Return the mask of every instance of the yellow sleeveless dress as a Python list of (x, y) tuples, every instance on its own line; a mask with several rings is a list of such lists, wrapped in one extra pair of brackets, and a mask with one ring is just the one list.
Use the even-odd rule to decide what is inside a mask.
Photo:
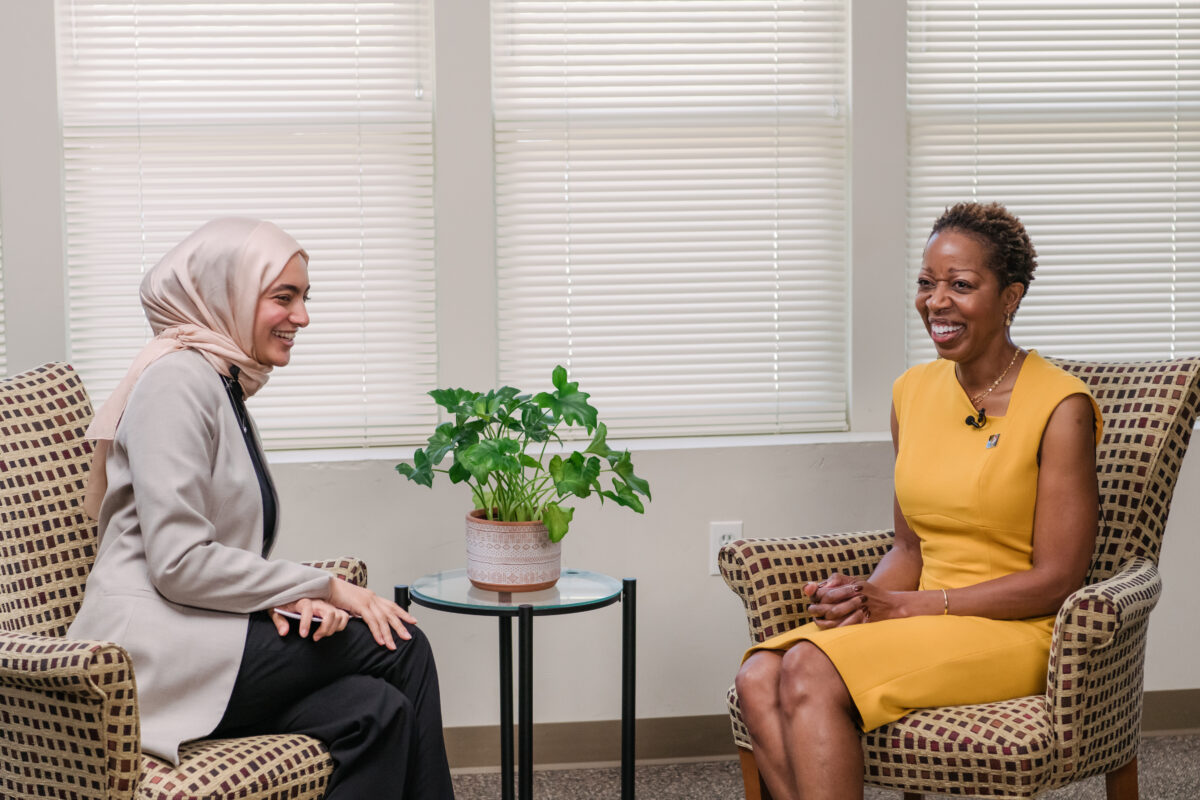
[[(895, 485), (901, 511), (918, 537), (923, 561), (919, 589), (960, 588), (1031, 568), (1032, 539), (1041, 437), (1051, 414), (1063, 399), (1074, 394), (1091, 395), (1083, 382), (1050, 364), (1031, 350), (1020, 369), (1005, 416), (989, 417), (982, 430), (965, 425), (966, 416), (976, 413), (954, 375), (954, 362), (941, 360), (913, 367), (894, 382), (893, 399), (899, 425), (899, 446), (895, 469)], [(983, 703), (1044, 692), (1053, 616), (1022, 620), (996, 620), (950, 614), (880, 621), (821, 631), (812, 623), (771, 638), (747, 652), (787, 649), (803, 639), (819, 646), (837, 668), (857, 706), (864, 732), (888, 723), (916, 708)], [(1097, 441), (1101, 430), (1100, 414), (1093, 399)]]

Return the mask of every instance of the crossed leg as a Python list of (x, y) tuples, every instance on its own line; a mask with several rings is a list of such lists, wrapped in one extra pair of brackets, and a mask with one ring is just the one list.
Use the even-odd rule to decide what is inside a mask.
[(398, 797), (426, 800), (453, 800), (453, 788), (444, 746), (437, 672), (430, 643), (420, 628), (410, 626), (411, 640), (399, 640), (394, 652), (377, 644), (364, 622), (352, 620), (345, 630), (317, 642), (299, 637), (294, 628), (282, 638), (265, 612), (251, 614), (242, 662), (226, 712), (214, 735), (229, 736), (287, 732), (309, 734), (325, 742), (336, 765), (327, 790), (327, 800)]

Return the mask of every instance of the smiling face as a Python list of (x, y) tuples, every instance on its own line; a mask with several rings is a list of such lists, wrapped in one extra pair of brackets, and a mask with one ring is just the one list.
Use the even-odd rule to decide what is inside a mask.
[(1023, 284), (1013, 283), (1001, 288), (997, 274), (987, 266), (988, 253), (985, 245), (973, 237), (950, 228), (934, 234), (927, 243), (923, 257), (923, 265), (917, 280), (916, 307), (940, 356), (961, 363), (1009, 347), (1005, 320), (1016, 308), (1024, 292)]
[(269, 288), (260, 297), (256, 310), (254, 325), (254, 358), (263, 365), (284, 366), (289, 363), (295, 335), (298, 330), (308, 325), (309, 319), (306, 308), (309, 287), (307, 265), (303, 257), (298, 253), (291, 258)]

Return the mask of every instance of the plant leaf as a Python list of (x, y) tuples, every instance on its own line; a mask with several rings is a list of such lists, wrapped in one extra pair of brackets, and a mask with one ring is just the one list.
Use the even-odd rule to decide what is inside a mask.
[(519, 459), (522, 466), (528, 468), (535, 470), (542, 470), (542, 465), (538, 460), (525, 453), (521, 453)]
[(474, 398), (471, 408), (471, 412), (476, 416), (486, 419), (490, 419), (500, 407), (500, 403), (494, 391), (484, 395), (479, 395)]
[(461, 388), (454, 389), (435, 389), (429, 392), (436, 404), (457, 415), (464, 415), (468, 413), (471, 405), (478, 393)]
[(546, 526), (550, 541), (559, 542), (566, 534), (570, 523), (573, 517), (574, 508), (562, 508), (555, 501), (545, 505), (542, 512), (542, 520)]
[(485, 394), (476, 394), (470, 403), (470, 412), (481, 419), (488, 421), (495, 419), (499, 420), (507, 426), (511, 426), (512, 417), (511, 413), (520, 403), (519, 390), (510, 386), (504, 386), (499, 389), (491, 390)]
[(397, 464), (395, 468), (400, 474), (404, 475), (411, 481), (431, 488), (433, 479), (432, 465), (423, 450), (419, 449), (414, 452), (413, 464), (403, 463)]
[(556, 419), (561, 419), (569, 425), (582, 424), (589, 433), (596, 427), (598, 414), (597, 410), (588, 403), (589, 394), (578, 390), (578, 382), (568, 382), (565, 368), (557, 366), (553, 372), (552, 379), (556, 389), (553, 393), (540, 393), (532, 399), (538, 406), (548, 409)]
[(558, 496), (562, 497), (569, 494), (584, 498), (590, 495), (591, 489), (601, 469), (599, 459), (595, 457), (585, 460), (582, 453), (574, 452), (565, 460), (556, 455), (551, 459), (550, 471)]
[(608, 457), (612, 452), (606, 442), (607, 429), (604, 423), (597, 422), (595, 428), (595, 433), (592, 440), (584, 452), (602, 457)]
[(485, 439), (462, 450), (458, 456), (457, 463), (461, 463), (480, 484), (485, 483), (492, 472), (519, 473), (520, 465), (517, 455), (520, 451), (520, 443), (510, 439)]
[(447, 453), (453, 450), (455, 446), (455, 433), (459, 430), (453, 423), (447, 422), (438, 426), (428, 440), (427, 454), (430, 462), (435, 465), (440, 463)]
[(627, 483), (615, 477), (612, 482), (615, 491), (605, 491), (600, 494), (608, 498), (621, 505), (632, 509), (638, 513), (644, 513), (644, 507), (641, 501)]
[(502, 407), (513, 409), (529, 397), (522, 397), (519, 390), (510, 386), (504, 386), (495, 392), (497, 399)]
[(456, 460), (451, 466), (448, 472), (448, 477), (454, 485), (468, 480), (472, 477), (471, 472)]
[(552, 419), (543, 408), (536, 405), (527, 405), (522, 408), (519, 429), (527, 436), (530, 441), (539, 442), (547, 441), (550, 437), (552, 432), (550, 426)]
[(649, 486), (647, 481), (635, 475), (630, 453), (627, 449), (615, 457), (609, 455), (609, 462), (614, 472), (636, 492), (652, 500)]
[(458, 426), (463, 433), (461, 443), (472, 444), (479, 440), (482, 433), (487, 430), (489, 424), (489, 420), (476, 418), (463, 421)]

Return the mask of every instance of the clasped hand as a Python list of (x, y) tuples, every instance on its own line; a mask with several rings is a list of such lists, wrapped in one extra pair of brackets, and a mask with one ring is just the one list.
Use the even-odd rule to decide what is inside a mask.
[[(359, 617), (369, 627), (376, 642), (392, 650), (396, 650), (395, 636), (406, 640), (412, 638), (404, 624), (416, 624), (417, 620), (396, 604), (367, 589), (336, 578), (332, 580), (332, 588), (329, 600), (310, 598), (298, 600), (281, 607), (282, 610), (295, 612), (301, 616), (296, 629), (301, 637), (309, 636), (315, 618), (320, 620), (316, 629), (311, 633), (314, 642), (345, 629), (351, 617)], [(289, 620), (272, 609), (271, 617), (280, 636), (286, 636), (290, 629)]]
[(818, 628), (825, 629), (902, 616), (896, 602), (898, 594), (876, 586), (867, 581), (850, 577), (835, 571), (820, 583), (808, 582), (802, 588), (803, 593), (812, 598), (809, 610)]
[(809, 609), (818, 628), (824, 629), (862, 623), (869, 620), (869, 613), (864, 592), (865, 581), (852, 578), (838, 572), (834, 572), (821, 582), (808, 582), (802, 588), (803, 593), (812, 599)]

